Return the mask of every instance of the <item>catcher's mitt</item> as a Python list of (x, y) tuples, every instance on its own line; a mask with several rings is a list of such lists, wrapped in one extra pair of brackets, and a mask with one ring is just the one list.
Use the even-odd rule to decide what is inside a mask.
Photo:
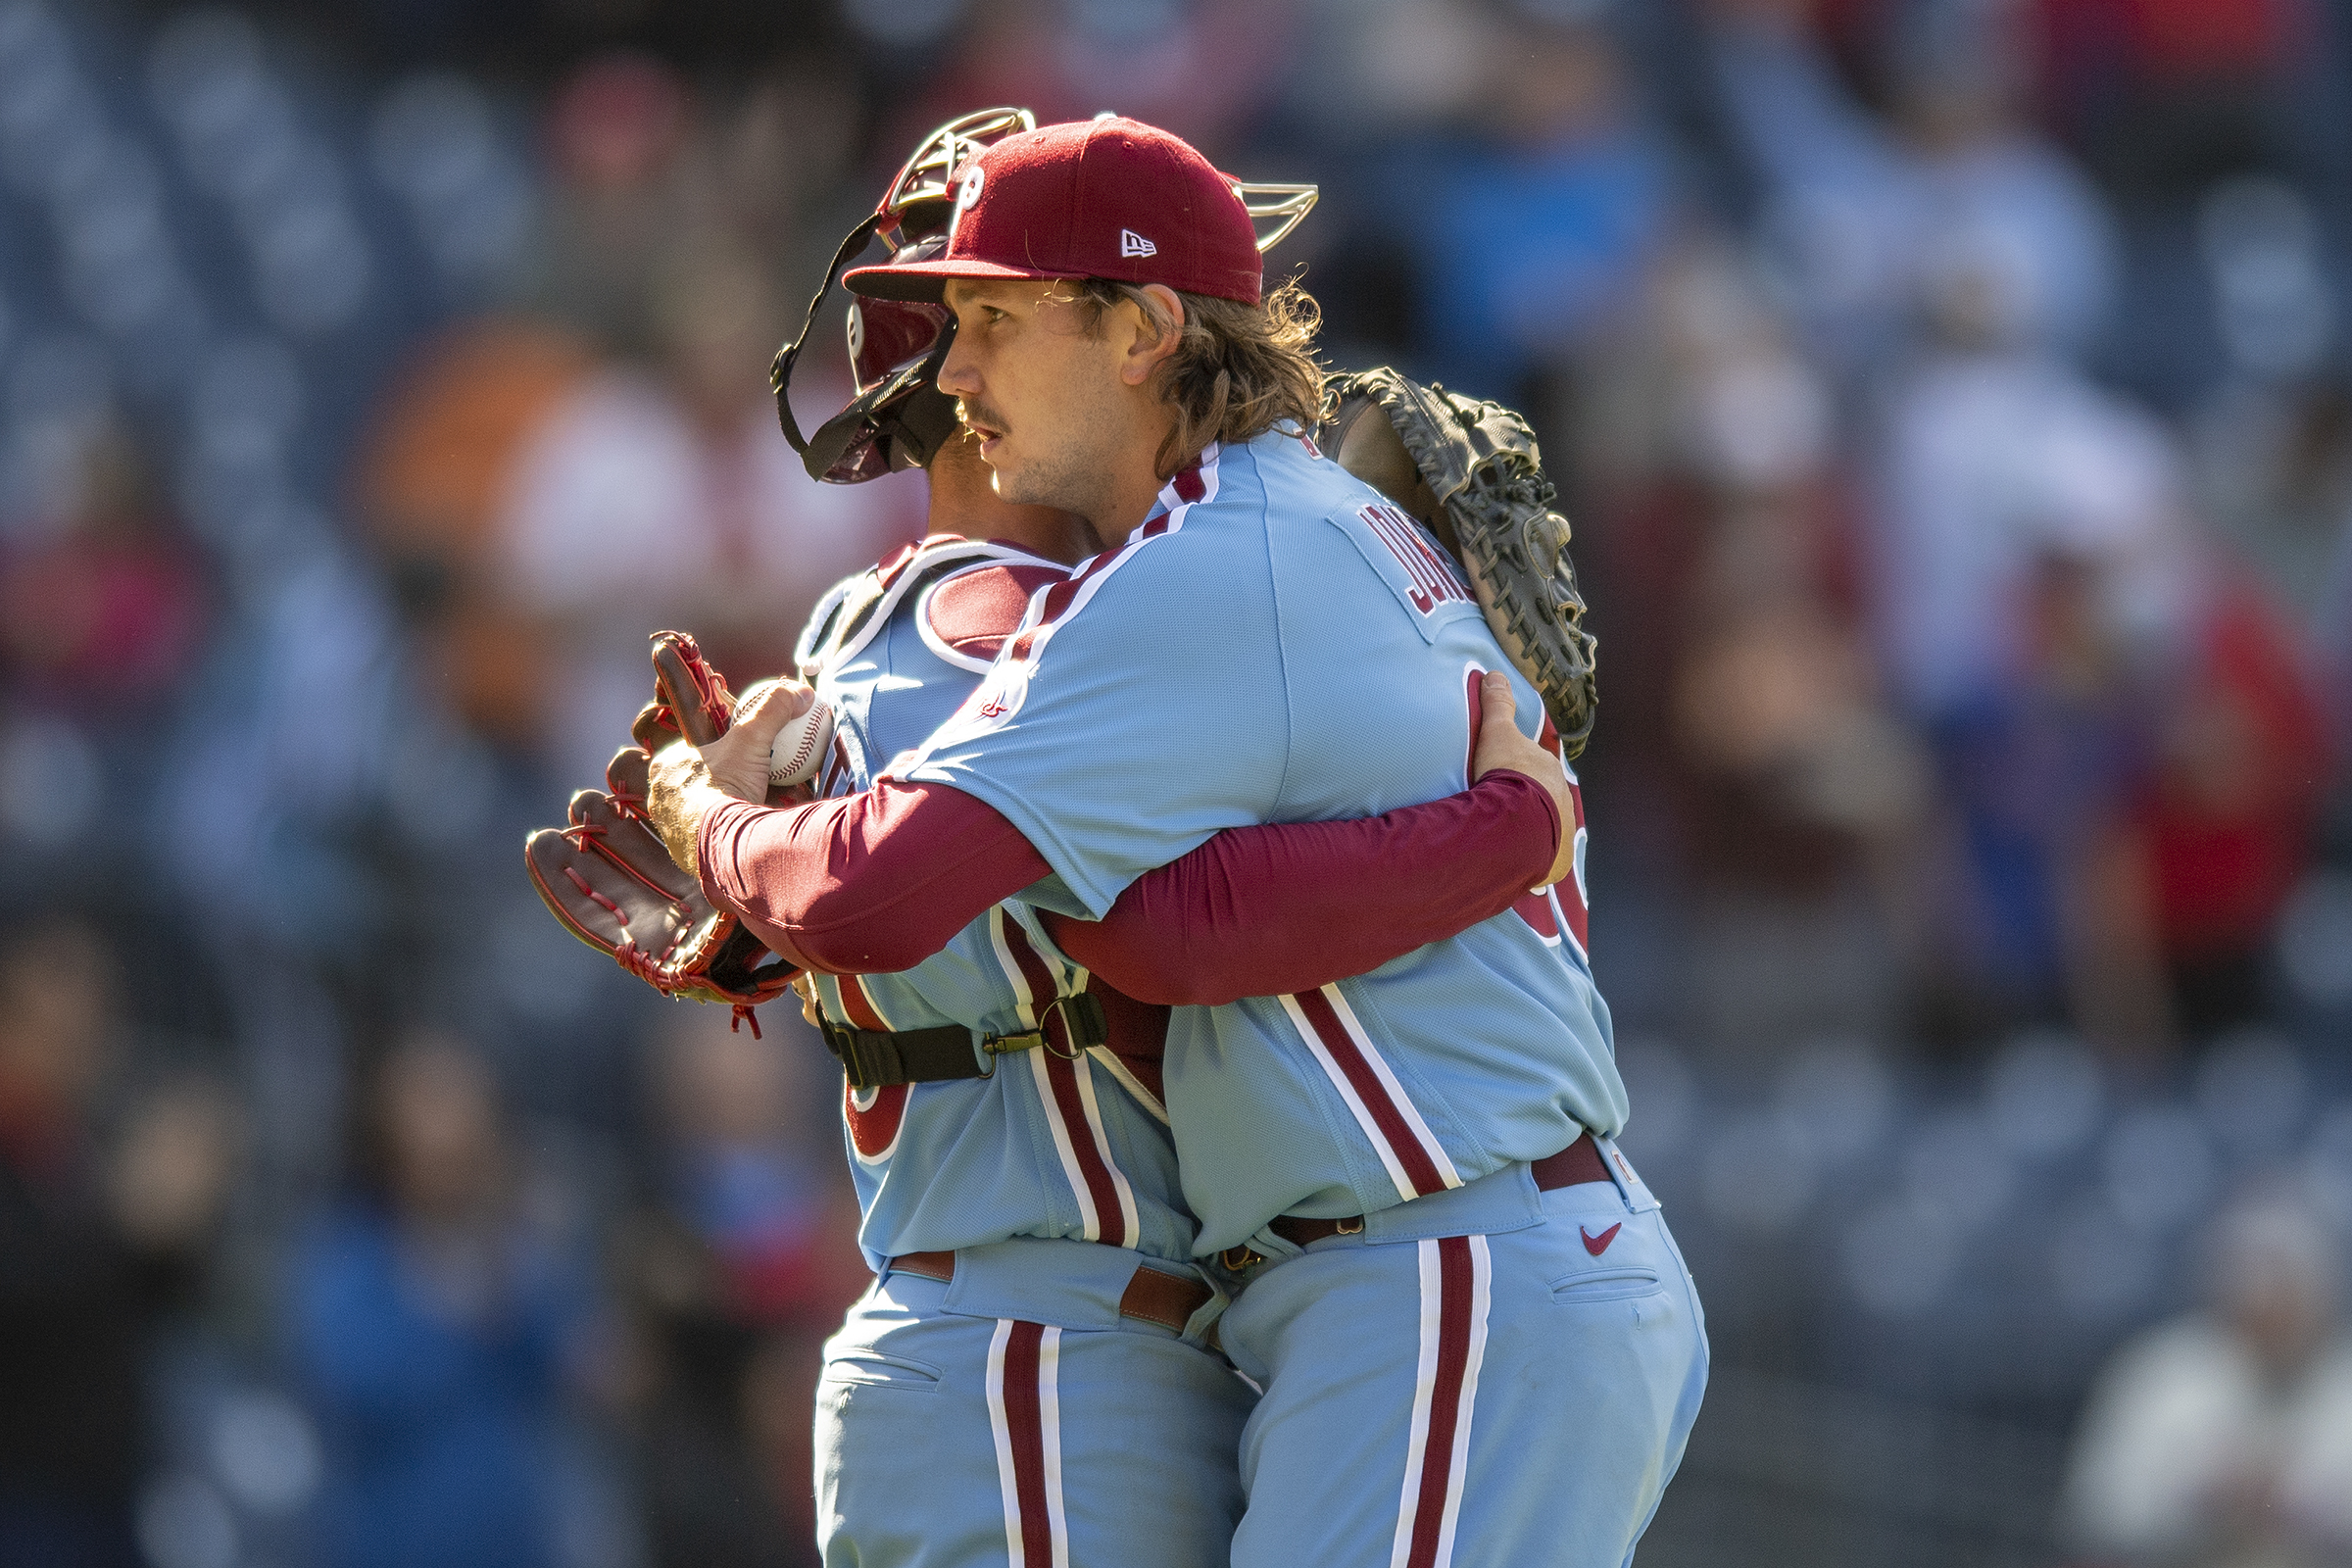
[(1595, 641), (1581, 625), (1585, 608), (1568, 553), (1570, 525), (1554, 506), (1557, 494), (1542, 468), (1537, 441), (1525, 418), (1509, 409), (1411, 381), (1391, 368), (1335, 376), (1329, 385), (1331, 414), (1315, 434), (1318, 445), (1350, 472), (1377, 488), (1428, 526), (1461, 565), (1505, 654), (1541, 694), (1570, 760), (1582, 753), (1596, 712)]
[(658, 695), (631, 727), (635, 744), (618, 752), (607, 772), (608, 791), (584, 789), (572, 796), (565, 827), (537, 829), (526, 838), (526, 864), (541, 899), (567, 930), (669, 997), (730, 1004), (738, 1024), (748, 1019), (760, 1033), (754, 1006), (784, 994), (797, 967), (774, 958), (734, 913), (711, 905), (694, 878), (677, 866), (644, 813), (651, 752), (680, 735), (700, 746), (726, 731), (734, 700), (689, 635), (663, 631), (653, 638)]

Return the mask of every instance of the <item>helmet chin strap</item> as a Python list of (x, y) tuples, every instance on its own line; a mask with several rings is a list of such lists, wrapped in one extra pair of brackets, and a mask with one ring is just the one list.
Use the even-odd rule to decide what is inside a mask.
[(885, 214), (879, 210), (854, 228), (838, 249), (827, 270), (824, 280), (810, 302), (798, 335), (779, 350), (771, 362), (769, 381), (777, 404), (780, 425), (795, 453), (806, 453), (810, 443), (799, 427), (789, 400), (788, 390), (791, 374), (827, 295), (854, 259), (864, 249), (884, 220)]

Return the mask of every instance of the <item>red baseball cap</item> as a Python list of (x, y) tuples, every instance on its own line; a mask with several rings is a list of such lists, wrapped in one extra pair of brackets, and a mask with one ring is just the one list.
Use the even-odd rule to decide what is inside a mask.
[(860, 268), (844, 274), (844, 284), (858, 295), (938, 302), (949, 277), (1033, 279), (1099, 277), (1256, 304), (1262, 299), (1262, 266), (1253, 219), (1234, 184), (1189, 144), (1167, 131), (1126, 118), (1051, 124), (993, 143), (956, 174), (956, 208), (945, 253), (929, 261)]

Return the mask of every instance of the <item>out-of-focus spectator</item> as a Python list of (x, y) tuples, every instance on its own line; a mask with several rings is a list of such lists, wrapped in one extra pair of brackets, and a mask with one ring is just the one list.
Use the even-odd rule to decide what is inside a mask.
[(2017, 110), (2019, 87), (2009, 49), (1988, 7), (1911, 7), (1907, 25), (1880, 44), (1897, 117), (1884, 122), (1857, 103), (1807, 21), (1808, 0), (1715, 0), (1710, 58), (1724, 108), (1765, 193), (1761, 229), (1813, 337), (1850, 370), (1866, 371), (1903, 340), (1920, 277), (1954, 246), (2004, 252), (2014, 278), (2002, 304), (2018, 340), (2080, 349), (2100, 326), (2114, 283), (2114, 238), (2101, 200), (2072, 163), (2032, 130)]
[(2329, 775), (2330, 750), (2327, 716), (2304, 661), (2281, 617), (2252, 585), (2222, 579), (2200, 605), (2162, 699), (2156, 770), (2140, 812), (2177, 1015), (2183, 1028), (2199, 1036), (2257, 1020), (2264, 1007), (2263, 980), (2278, 917), (2312, 859), (2314, 831)]
[(646, 56), (616, 53), (588, 61), (555, 91), (547, 109), (545, 132), (553, 181), (542, 242), (536, 301), (543, 310), (606, 346), (626, 353), (650, 352), (655, 336), (649, 311), (651, 279), (681, 234), (702, 225), (709, 204), (691, 178), (686, 156), (695, 111), (685, 85), (672, 67)]
[(1387, 222), (1408, 214), (1417, 271), (1418, 371), (1484, 396), (1527, 403), (1529, 374), (1590, 345), (1610, 312), (1633, 301), (1642, 267), (1656, 256), (1667, 236), (1674, 196), (1668, 162), (1637, 111), (1622, 59), (1603, 28), (1524, 19), (1505, 30), (1468, 34), (1490, 42), (1473, 135), (1406, 154), (1387, 176), (1396, 193)]
[(323, 1561), (347, 1568), (528, 1568), (557, 1561), (553, 1447), (568, 1372), (582, 1369), (590, 1303), (579, 1270), (564, 1245), (521, 1201), (521, 1169), (501, 1120), (491, 1080), (479, 1059), (452, 1042), (428, 1035), (404, 1042), (376, 1063), (362, 1091), (358, 1141), (365, 1185), (303, 1249), (293, 1267), (292, 1348), (328, 1445), (319, 1525)]
[(2172, 1568), (2311, 1568), (2342, 1561), (2352, 1546), (2352, 1355), (2340, 1311), (2341, 1257), (2331, 1235), (2309, 1211), (2284, 1198), (2270, 1198), (2226, 1209), (2213, 1223), (2206, 1251), (2206, 1308), (2151, 1330), (2120, 1350), (2099, 1378), (2078, 1433), (2063, 1504), (2068, 1531), (2094, 1561)]
[(1997, 250), (1953, 250), (1923, 281), (1932, 341), (1887, 400), (1872, 550), (1878, 637), (1905, 710), (1936, 736), (1953, 817), (1955, 886), (1947, 943), (1961, 1014), (1988, 1008), (1981, 1023), (2059, 1013), (2115, 1050), (2145, 1050), (2169, 1038), (2146, 850), (2128, 822), (2149, 763), (2147, 685), (2174, 677), (2164, 656), (2193, 636), (2199, 578), (2185, 540), (2177, 458), (2164, 428), (2024, 337), (2011, 298), (2023, 284), (2014, 260)]
[(856, 1210), (833, 1141), (831, 1059), (799, 1020), (777, 1017), (766, 1041), (727, 1029), (699, 1008), (663, 1040), (662, 1070), (668, 1138), (668, 1211), (641, 1218), (621, 1250), (622, 1271), (635, 1310), (641, 1376), (637, 1396), (641, 1482), (656, 1564), (802, 1563), (814, 1537), (809, 1428), (822, 1340), (868, 1279), (855, 1245)]
[(456, 715), (485, 737), (527, 753), (541, 737), (540, 710), (549, 682), (549, 634), (518, 611), (501, 585), (497, 531), (516, 453), (571, 388), (592, 372), (594, 359), (579, 341), (533, 321), (495, 319), (466, 324), (423, 349), (406, 375), (391, 385), (362, 462), (357, 488), (366, 522), (393, 588), (417, 637), (428, 682)]
[[(727, 246), (677, 253), (658, 287), (662, 375), (616, 367), (586, 379), (553, 409), (515, 456), (500, 524), (501, 583), (511, 602), (557, 632), (548, 697), (554, 747), (571, 778), (595, 778), (650, 691), (645, 636), (661, 626), (682, 626), (702, 638), (718, 666), (740, 683), (783, 669), (807, 612), (827, 586), (921, 532), (922, 491), (912, 474), (859, 486), (818, 485), (780, 436), (761, 373), (782, 329), (782, 312), (754, 260)], [(828, 411), (847, 398), (838, 383), (820, 374), (802, 395)]]
[(221, 1097), (201, 1085), (161, 1091), (133, 1103), (113, 1140), (97, 1135), (98, 1101), (116, 1061), (115, 1024), (108, 1000), (122, 985), (93, 932), (75, 923), (0, 928), (0, 1565), (13, 1568), (129, 1568), (139, 1560), (132, 1534), (132, 1507), (148, 1435), (144, 1367), (149, 1328), (164, 1309), (192, 1299), (230, 1173), (231, 1122)]
[(2128, 206), (2141, 207), (2183, 198), (2220, 176), (2257, 167), (2275, 167), (2291, 157), (2294, 135), (2281, 89), (2308, 60), (2326, 9), (2303, 0), (2239, 0), (2219, 6), (2207, 0), (2037, 0), (2022, 10), (2040, 64), (2044, 93), (2053, 116), (2082, 142), (2102, 175)]
[(147, 454), (121, 424), (93, 430), (83, 446), (75, 476), (51, 515), (16, 520), (0, 534), (0, 657), (19, 695), (69, 710), (119, 710), (169, 697), (188, 673), (204, 629), (209, 592), (204, 564), (155, 492)]
[(2352, 627), (2352, 597), (2338, 593), (2343, 544), (2352, 531), (2352, 386), (2338, 377), (2318, 377), (2300, 385), (2239, 385), (2220, 398), (2198, 424), (2196, 450), (2202, 501), (2222, 541), (2261, 584), (2268, 597), (2289, 613), (2293, 629), (2314, 634), (2323, 648), (2341, 642)]
[[(1595, 771), (1622, 769), (1645, 781), (1620, 804), (1635, 811), (1672, 808), (1668, 836), (1687, 870), (1690, 908), (1690, 1021), (1710, 1043), (1744, 1054), (1785, 1049), (1827, 1032), (1875, 1035), (1894, 1027), (1902, 943), (1887, 938), (1916, 924), (1886, 906), (1905, 843), (1924, 808), (1925, 768), (1918, 745), (1888, 714), (1864, 622), (1855, 493), (1832, 444), (1835, 405), (1827, 387), (1798, 356), (1743, 268), (1716, 247), (1690, 246), (1660, 275), (1642, 330), (1662, 384), (1649, 392), (1649, 413), (1624, 413), (1631, 447), (1649, 447), (1655, 470), (1604, 504), (1592, 552), (1607, 585), (1600, 613), (1612, 659), (1613, 744)], [(1634, 384), (1644, 380), (1640, 352), (1610, 362)]]
[[(1106, 110), (1169, 128), (1220, 160), (1293, 58), (1298, 30), (1295, 0), (1201, 0), (1193, 4), (1057, 4), (1051, 0), (998, 0), (969, 8), (969, 20), (946, 55), (944, 66), (909, 106), (892, 102), (874, 140), (883, 150), (908, 148), (931, 127), (984, 106), (1027, 106), (1043, 123), (1082, 120)], [(888, 8), (902, 11), (904, 24), (919, 25), (923, 8), (858, 7), (870, 27)], [(1294, 174), (1236, 170), (1243, 177), (1297, 178)]]

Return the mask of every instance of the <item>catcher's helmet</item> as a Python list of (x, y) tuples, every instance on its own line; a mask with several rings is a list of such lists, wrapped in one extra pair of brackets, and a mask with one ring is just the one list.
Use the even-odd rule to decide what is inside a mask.
[[(878, 236), (892, 248), (894, 264), (927, 260), (945, 250), (956, 204), (956, 179), (974, 156), (1001, 139), (1037, 128), (1033, 114), (1024, 108), (1000, 108), (969, 114), (932, 130), (902, 169), (875, 212), (851, 231), (837, 251), (795, 339), (780, 349), (769, 369), (782, 430), (813, 478), (832, 483), (859, 483), (901, 468), (926, 466), (958, 424), (954, 401), (933, 384), (955, 338), (955, 320), (942, 305), (853, 297), (849, 318), (849, 345), (856, 390), (852, 400), (812, 434), (803, 435), (788, 399), (790, 377), (824, 300), (849, 265)], [(1290, 233), (1317, 201), (1317, 188), (1310, 184), (1253, 184), (1227, 177), (1254, 222), (1272, 224), (1256, 241), (1261, 254)]]
[(954, 400), (935, 389), (934, 378), (954, 339), (954, 319), (942, 306), (853, 298), (848, 320), (850, 356), (856, 390), (851, 402), (809, 436), (803, 436), (787, 397), (791, 373), (822, 302), (847, 266), (878, 235), (891, 247), (894, 261), (921, 261), (943, 249), (954, 207), (953, 176), (971, 156), (1004, 136), (1034, 128), (1035, 119), (1027, 109), (1000, 108), (964, 116), (930, 132), (898, 174), (877, 210), (844, 239), (813, 301), (798, 337), (775, 356), (770, 376), (782, 428), (812, 477), (831, 483), (858, 483), (901, 468), (924, 466), (957, 427)]

